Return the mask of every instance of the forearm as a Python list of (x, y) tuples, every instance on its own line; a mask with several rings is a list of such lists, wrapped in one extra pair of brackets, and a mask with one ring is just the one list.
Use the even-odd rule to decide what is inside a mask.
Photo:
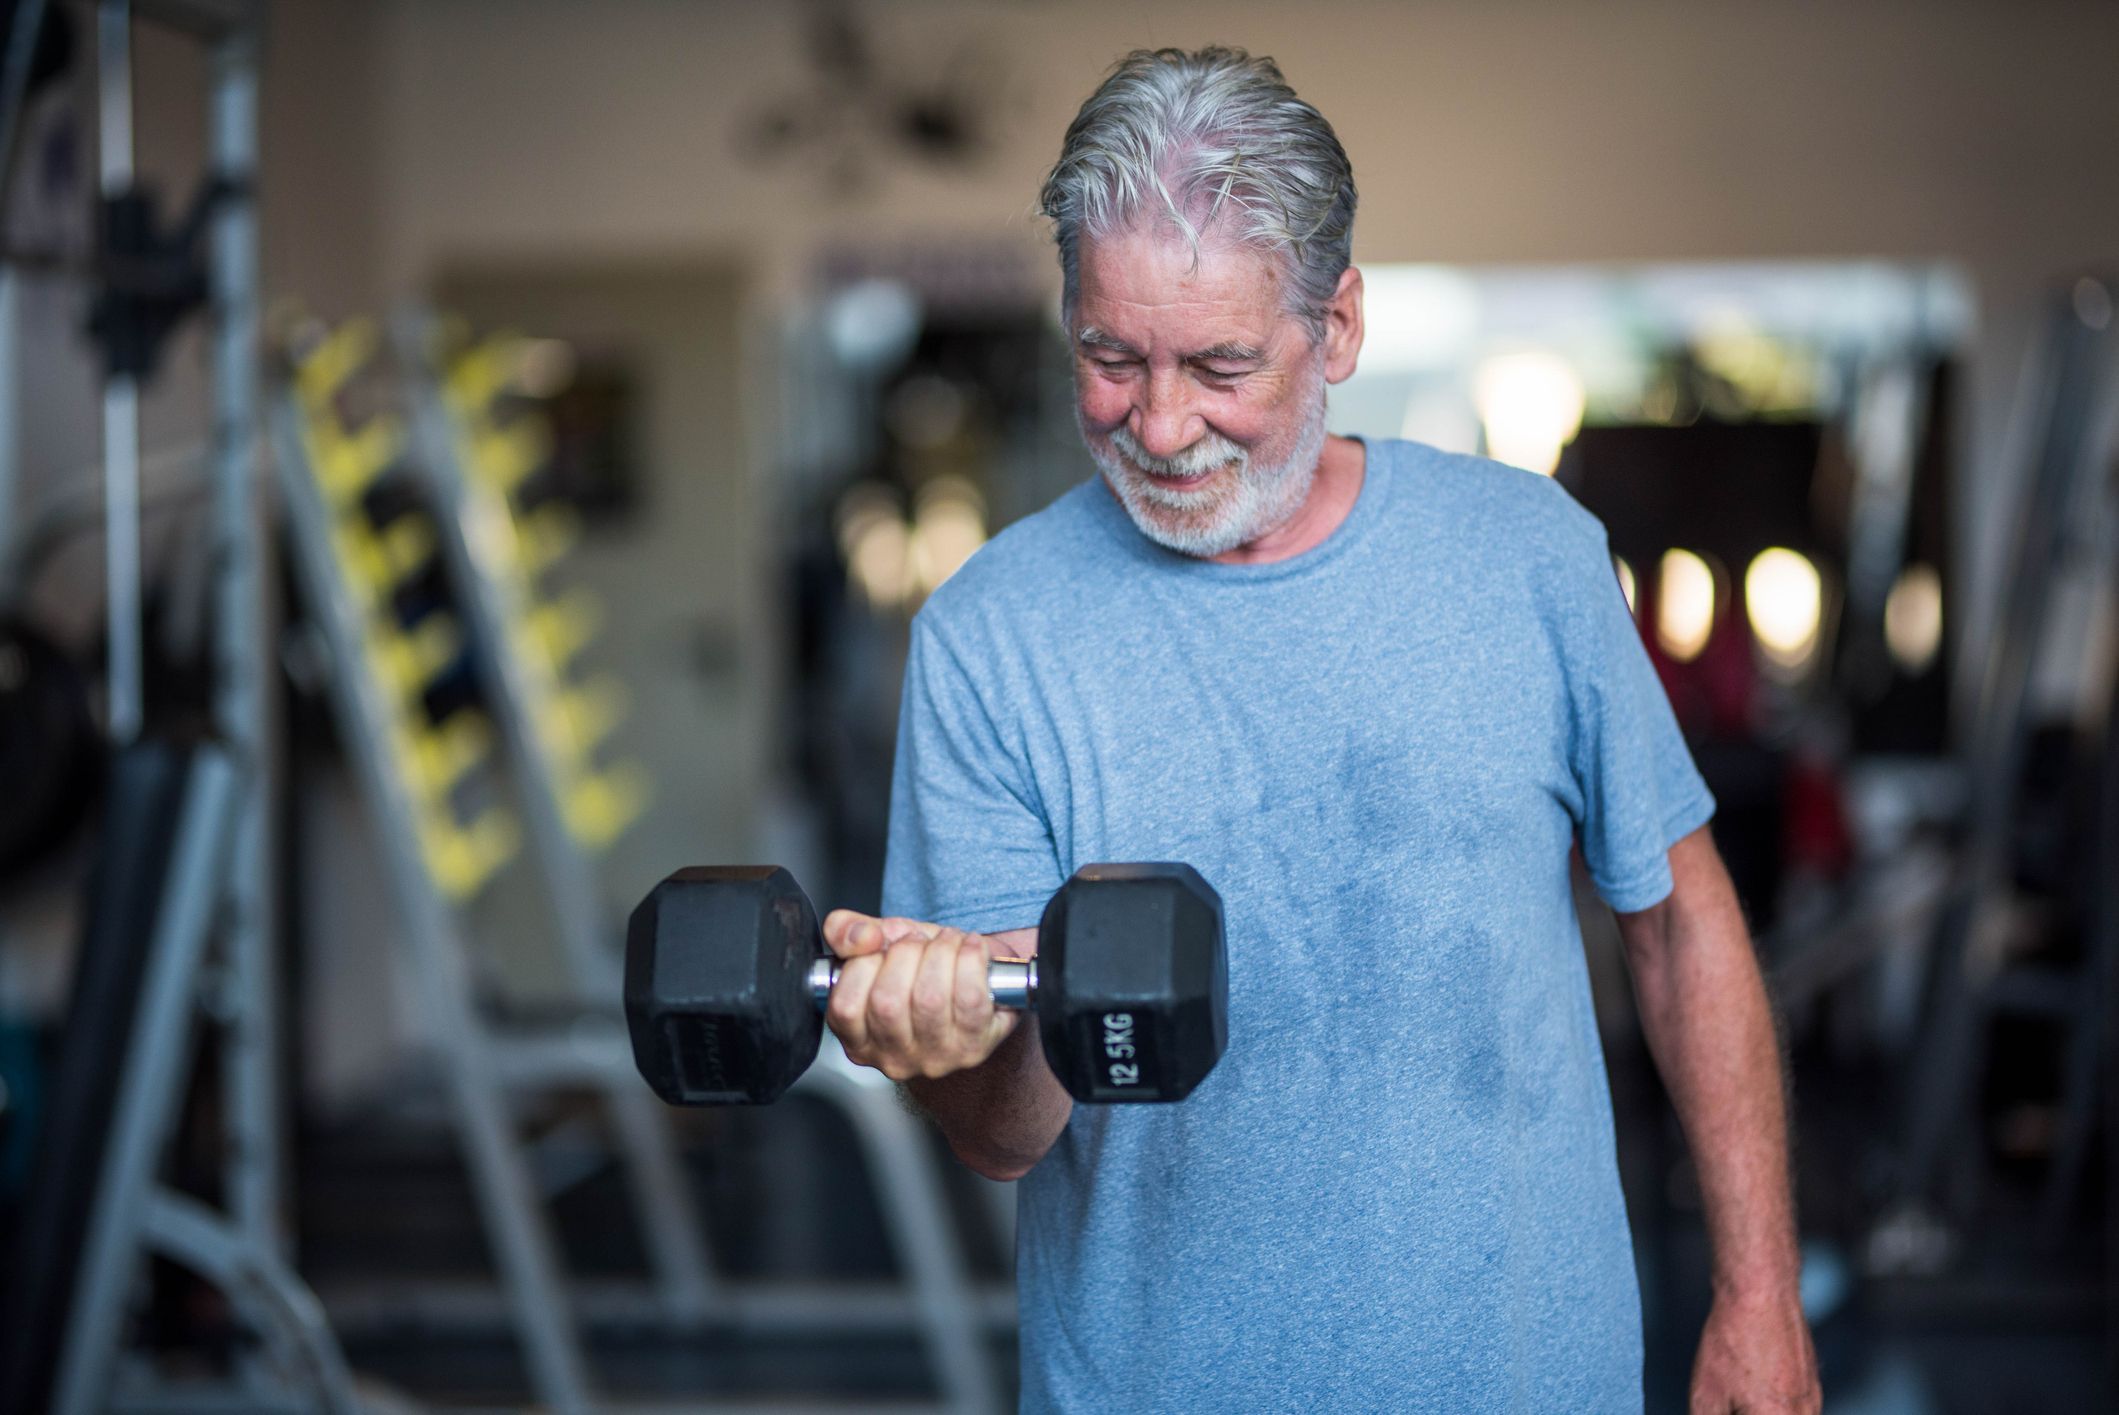
[[(934, 1079), (915, 1077), (905, 1083), (915, 1103), (936, 1122), (957, 1156), (969, 1167), (991, 1179), (1013, 1180), (1028, 1172), (1051, 1147), (1071, 1117), (1072, 1100), (1048, 1068), (1036, 1034), (1035, 1015), (1025, 1011), (1012, 1031), (981, 1064)], [(1034, 957), (1039, 944), (1035, 927), (987, 935), (987, 949), (994, 958)]]
[(1026, 1013), (1014, 1030), (981, 1065), (936, 1079), (916, 1078), (905, 1083), (918, 1106), (935, 1120), (956, 1155), (968, 1166), (990, 1179), (1013, 1180), (1028, 1172), (1048, 1151), (1070, 1119), (1073, 1101), (1048, 1068), (1036, 1035), (1035, 1018)]
[(1627, 943), (1644, 1034), (1681, 1122), (1695, 1164), (1712, 1248), (1716, 1290), (1733, 1295), (1794, 1292), (1799, 1265), (1789, 1174), (1786, 1113), (1781, 1058), (1767, 995), (1733, 891), (1710, 845), (1688, 859), (1681, 845), (1671, 856), (1681, 884), (1655, 927), (1629, 930)]

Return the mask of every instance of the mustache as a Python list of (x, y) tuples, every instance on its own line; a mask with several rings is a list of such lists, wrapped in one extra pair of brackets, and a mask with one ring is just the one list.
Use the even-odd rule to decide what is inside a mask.
[(1118, 426), (1108, 435), (1112, 445), (1138, 468), (1154, 475), (1182, 479), (1192, 477), (1233, 462), (1240, 472), (1247, 463), (1247, 454), (1243, 448), (1216, 433), (1210, 432), (1172, 457), (1159, 457), (1146, 451), (1126, 427)]

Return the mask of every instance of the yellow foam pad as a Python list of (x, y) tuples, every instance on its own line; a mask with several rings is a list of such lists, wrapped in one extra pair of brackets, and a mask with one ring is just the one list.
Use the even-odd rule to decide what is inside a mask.
[(517, 520), (518, 543), (525, 573), (535, 575), (549, 568), (563, 557), (578, 542), (581, 532), (581, 518), (571, 506), (551, 501)]
[(492, 486), (510, 495), (531, 475), (545, 465), (551, 456), (552, 446), (549, 429), (541, 419), (534, 416), (517, 416), (504, 425), (484, 423), (472, 427), (469, 440), (471, 471)]
[(327, 403), (373, 355), (380, 342), (380, 332), (373, 320), (358, 317), (335, 328), (295, 366), (295, 387), (303, 401), (313, 405)]
[(565, 816), (570, 832), (586, 847), (598, 851), (608, 846), (644, 812), (652, 791), (647, 773), (635, 763), (624, 762), (606, 771), (580, 777), (565, 796)]
[(538, 725), (541, 742), (554, 759), (565, 767), (585, 761), (623, 719), (628, 706), (625, 688), (613, 678), (601, 677), (561, 691), (540, 716)]
[(533, 605), (525, 617), (526, 649), (540, 653), (553, 667), (562, 667), (571, 662), (593, 638), (602, 621), (601, 608), (594, 596), (585, 590), (576, 589), (559, 599)]

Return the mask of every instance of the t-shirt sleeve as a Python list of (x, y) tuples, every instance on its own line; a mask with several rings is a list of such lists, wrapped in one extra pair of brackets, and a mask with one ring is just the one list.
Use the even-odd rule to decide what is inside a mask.
[(984, 933), (1036, 926), (1044, 906), (1062, 882), (1050, 827), (1037, 797), (1027, 764), (1001, 733), (958, 657), (923, 617), (914, 621), (905, 674), (893, 773), (883, 892), (884, 912)]
[(1563, 644), (1571, 714), (1570, 769), (1576, 789), (1575, 818), (1583, 860), (1601, 897), (1617, 912), (1635, 912), (1659, 903), (1673, 888), (1668, 849), (1710, 819), (1716, 804), (1695, 765), (1615, 575), (1602, 527), (1595, 527), (1570, 558)]

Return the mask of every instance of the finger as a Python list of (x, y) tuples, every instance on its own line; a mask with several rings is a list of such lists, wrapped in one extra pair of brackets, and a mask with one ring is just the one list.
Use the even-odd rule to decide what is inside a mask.
[(838, 1037), (851, 1059), (865, 1064), (871, 1054), (872, 1045), (868, 1025), (869, 996), (883, 961), (881, 957), (871, 954), (848, 958), (841, 966), (838, 978), (829, 996), (826, 1013), (827, 1023)]
[(868, 1035), (879, 1058), (878, 1066), (890, 1061), (907, 1062), (914, 1049), (910, 1012), (912, 986), (925, 948), (909, 946), (891, 949), (883, 955), (881, 966), (867, 1000)]
[(947, 929), (922, 948), (917, 971), (913, 981), (910, 1006), (912, 1036), (922, 1061), (953, 1064), (958, 1039), (954, 1022), (954, 962), (962, 943), (962, 935)]
[(988, 941), (977, 935), (967, 939), (957, 965), (958, 1008), (957, 1019), (959, 1030), (976, 1035), (977, 1060), (982, 1061), (1021, 1023), (1023, 1013), (994, 1005), (988, 968)]
[(836, 909), (827, 914), (822, 927), (825, 942), (838, 957), (847, 958), (884, 951), (889, 941), (879, 919), (848, 909)]
[(930, 939), (939, 932), (937, 925), (918, 920), (900, 917), (886, 917), (878, 920), (888, 943), (893, 944), (908, 938)]

